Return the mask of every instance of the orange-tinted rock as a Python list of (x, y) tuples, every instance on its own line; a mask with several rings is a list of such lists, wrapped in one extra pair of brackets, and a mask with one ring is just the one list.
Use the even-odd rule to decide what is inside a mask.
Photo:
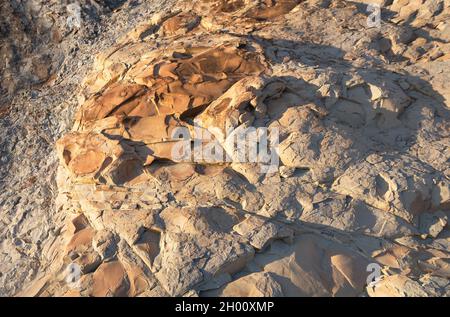
[(265, 0), (260, 4), (256, 7), (251, 9), (246, 15), (251, 18), (258, 20), (263, 20), (272, 19), (283, 15), (291, 11), (297, 4), (301, 2), (301, 0)]
[(191, 12), (185, 13), (180, 13), (168, 19), (162, 23), (162, 28), (165, 34), (170, 35), (176, 34), (183, 33), (190, 31), (198, 25), (200, 18)]
[(95, 232), (92, 228), (88, 227), (88, 228), (83, 229), (75, 233), (69, 242), (66, 248), (66, 253), (67, 253), (80, 247), (84, 247), (87, 248), (91, 246), (92, 240), (93, 237)]
[(111, 86), (99, 97), (96, 96), (86, 102), (80, 115), (82, 120), (87, 122), (101, 119), (118, 112), (120, 108), (125, 106), (132, 101), (132, 98), (145, 91), (145, 86), (118, 83)]
[(82, 214), (79, 215), (73, 218), (69, 224), (68, 232), (71, 234), (74, 234), (81, 230), (82, 230), (90, 226), (88, 221), (84, 215)]
[(122, 296), (126, 296), (129, 288), (129, 283), (127, 275), (125, 270), (122, 264), (118, 261), (111, 262), (107, 262), (100, 265), (94, 273), (93, 278), (93, 285), (92, 296), (99, 297)]
[(70, 163), (69, 168), (74, 171), (76, 175), (82, 175), (91, 174), (99, 170), (102, 165), (105, 158), (104, 153), (93, 150), (89, 150), (76, 156)]

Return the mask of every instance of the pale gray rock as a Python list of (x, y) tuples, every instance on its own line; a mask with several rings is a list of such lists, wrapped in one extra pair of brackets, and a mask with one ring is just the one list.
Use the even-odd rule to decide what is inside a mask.
[(333, 189), (337, 192), (365, 201), (367, 204), (379, 209), (392, 213), (408, 221), (416, 221), (421, 212), (425, 212), (431, 208), (432, 193), (436, 185), (435, 185), (443, 176), (435, 171), (427, 165), (412, 157), (406, 156), (393, 157), (392, 155), (384, 155), (372, 154), (362, 161), (350, 168), (333, 183)]
[[(379, 1), (390, 14), (384, 15), (379, 28), (367, 26), (366, 1), (232, 1), (120, 1), (76, 1), (70, 4), (29, 0), (3, 3), (0, 27), (2, 65), (0, 72), (0, 185), (0, 295), (41, 296), (448, 296), (449, 208), (449, 82), (448, 1)], [(261, 172), (262, 163), (236, 161), (224, 162), (195, 158), (174, 159), (172, 149), (177, 139), (170, 134), (175, 128), (187, 127), (191, 138), (196, 118), (200, 128), (223, 132), (228, 128), (277, 128), (281, 139), (277, 152), (281, 163), (268, 173)], [(368, 267), (379, 264), (383, 278), (374, 288), (367, 288)], [(78, 289), (68, 282), (68, 267), (80, 267)], [(231, 159), (237, 156), (217, 131), (213, 135)], [(9, 19), (13, 10), (19, 19)]]
[(256, 249), (261, 251), (265, 249), (272, 240), (279, 239), (283, 240), (287, 242), (292, 242), (294, 235), (294, 231), (288, 227), (284, 225), (277, 224), (270, 221), (261, 217), (248, 215), (246, 219), (233, 227), (233, 230), (248, 240), (251, 245)]
[(447, 224), (448, 218), (447, 220), (447, 215), (440, 211), (432, 213), (424, 213), (420, 215), (420, 230), (421, 234), (435, 238), (439, 235), (440, 232), (444, 229)]

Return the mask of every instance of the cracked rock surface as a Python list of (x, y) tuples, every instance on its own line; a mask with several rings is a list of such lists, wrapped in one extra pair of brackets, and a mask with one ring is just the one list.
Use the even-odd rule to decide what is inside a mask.
[[(450, 296), (450, 228), (449, 135), (450, 3), (446, 1), (396, 1), (382, 7), (380, 27), (367, 26), (367, 3), (362, 2), (328, 1), (195, 0), (191, 3), (157, 2), (159, 7), (145, 12), (146, 4), (121, 4), (114, 8), (104, 8), (99, 25), (107, 30), (115, 29), (108, 21), (137, 15), (141, 18), (112, 40), (104, 40), (94, 60), (72, 79), (60, 79), (65, 90), (59, 92), (54, 83), (42, 84), (41, 92), (56, 95), (45, 109), (49, 122), (65, 116), (64, 123), (52, 123), (24, 134), (15, 149), (26, 148), (26, 164), (39, 164), (39, 171), (23, 169), (21, 182), (40, 191), (14, 193), (13, 185), (2, 196), (0, 210), (6, 217), (1, 228), (2, 294), (25, 296)], [(267, 168), (267, 162), (241, 160), (239, 152), (222, 136), (229, 131), (267, 128), (271, 145), (276, 129), (279, 143), (272, 153), (280, 159), (276, 168)], [(13, 157), (14, 144), (2, 142), (2, 161), (17, 170), (2, 169), (2, 184), (19, 180), (20, 159)], [(2, 129), (13, 136), (15, 129), (6, 126), (22, 115), (13, 101), (3, 116)], [(210, 146), (229, 159), (197, 155), (202, 148)], [(40, 153), (37, 138), (42, 136), (49, 143)], [(73, 74), (62, 68), (53, 75), (59, 78)], [(14, 101), (28, 100), (31, 116), (33, 104), (25, 93)], [(174, 155), (181, 148), (191, 150), (189, 155)], [(69, 108), (57, 109), (70, 95)], [(23, 268), (10, 268), (6, 262), (23, 264)], [(44, 203), (38, 213), (31, 201)], [(198, 131), (208, 136), (199, 142)], [(17, 131), (26, 126), (18, 119)], [(176, 131), (186, 131), (183, 138)], [(30, 253), (37, 259), (29, 262)]]

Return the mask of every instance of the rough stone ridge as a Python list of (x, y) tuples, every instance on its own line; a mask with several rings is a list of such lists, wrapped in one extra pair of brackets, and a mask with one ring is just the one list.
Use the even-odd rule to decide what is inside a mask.
[[(52, 260), (18, 295), (25, 296), (450, 296), (450, 193), (449, 170), (450, 92), (448, 72), (450, 68), (449, 1), (393, 1), (379, 28), (368, 28), (365, 2), (307, 0), (301, 1), (199, 0), (188, 3), (181, 2), (149, 17), (96, 56), (92, 69), (81, 84), (72, 128), (59, 138), (54, 149), (58, 159), (55, 206), (62, 226), (46, 249)], [(258, 162), (239, 161), (236, 150), (222, 137), (229, 130), (266, 127), (279, 130), (278, 168), (263, 174)], [(198, 149), (192, 145), (193, 154), (176, 158), (174, 152), (181, 144), (195, 144), (197, 129), (211, 135), (202, 145), (215, 144), (231, 161), (212, 160), (194, 155)], [(380, 277), (369, 280), (370, 267), (379, 267)], [(68, 280), (68, 269), (76, 267), (76, 280)], [(181, 129), (190, 132), (187, 139), (175, 133)]]

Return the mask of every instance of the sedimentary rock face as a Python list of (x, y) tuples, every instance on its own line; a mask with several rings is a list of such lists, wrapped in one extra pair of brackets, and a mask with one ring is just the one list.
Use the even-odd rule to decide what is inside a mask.
[[(182, 10), (160, 15), (126, 35), (113, 47), (97, 57), (93, 70), (81, 87), (81, 100), (73, 128), (57, 142), (56, 148), (60, 161), (57, 181), (59, 190), (58, 207), (70, 216), (67, 228), (62, 234), (65, 245), (59, 253), (58, 279), (49, 279), (38, 293), (42, 295), (123, 296), (287, 296), (434, 295), (437, 291), (424, 282), (424, 275), (448, 279), (449, 214), (448, 147), (448, 100), (441, 95), (443, 83), (436, 76), (431, 84), (403, 69), (388, 49), (382, 50), (384, 59), (392, 58), (392, 64), (386, 64), (364, 45), (380, 40), (374, 32), (345, 33), (359, 28), (366, 19), (352, 4), (309, 1), (196, 1), (192, 7), (180, 5)], [(273, 171), (261, 173), (261, 161), (241, 160), (227, 137), (230, 131), (253, 131), (246, 136), (262, 148), (261, 131), (268, 131), (266, 137), (278, 136), (267, 143), (280, 162)], [(81, 270), (77, 286), (60, 283), (66, 265), (74, 265)], [(407, 28), (389, 23), (390, 34), (397, 34), (391, 47), (404, 45)], [(209, 146), (232, 160), (211, 160), (196, 153)], [(302, 34), (306, 28), (322, 28), (327, 20), (329, 30), (321, 33), (322, 44), (312, 45), (319, 33)], [(371, 267), (378, 268), (375, 287), (368, 275)], [(342, 7), (338, 17), (331, 19), (330, 6)], [(252, 149), (246, 142), (237, 146), (242, 150)], [(177, 156), (179, 150), (189, 150), (189, 155)], [(400, 10), (399, 17), (408, 15)]]
[(238, 45), (246, 45), (235, 40), (235, 43), (219, 45), (213, 48), (203, 47), (195, 47), (169, 52), (161, 50), (159, 58), (149, 58), (140, 61), (127, 72), (127, 81), (119, 82), (105, 88), (100, 96), (93, 96), (83, 105), (79, 115), (79, 119), (84, 124), (111, 116), (120, 115), (142, 117), (175, 114), (184, 117), (200, 112), (207, 105), (220, 96), (235, 83), (245, 77), (262, 73), (264, 69), (262, 56), (250, 51), (250, 47), (241, 49)]
[[(212, 48), (202, 47), (194, 47), (170, 52), (164, 51), (152, 55), (160, 57), (141, 60), (131, 67), (124, 80), (102, 87), (101, 94), (96, 93), (87, 99), (78, 112), (75, 130), (58, 142), (58, 151), (67, 167), (75, 177), (88, 176), (102, 182), (109, 178), (114, 184), (121, 184), (142, 173), (141, 165), (148, 165), (155, 159), (173, 159), (172, 150), (177, 140), (172, 137), (176, 129), (191, 124), (193, 119), (213, 101), (218, 99), (232, 86), (244, 78), (261, 74), (265, 69), (263, 56), (252, 51), (250, 42), (246, 48), (239, 46), (247, 44), (235, 39), (234, 43), (226, 43)], [(114, 175), (100, 175), (105, 170), (111, 171)], [(228, 118), (225, 113), (221, 121)], [(223, 111), (232, 107), (227, 105)], [(82, 143), (81, 147), (74, 145)]]

